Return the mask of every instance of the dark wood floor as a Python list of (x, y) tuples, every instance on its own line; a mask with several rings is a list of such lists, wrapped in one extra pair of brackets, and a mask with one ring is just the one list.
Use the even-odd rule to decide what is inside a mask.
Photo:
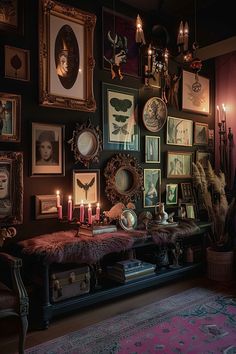
[[(212, 289), (220, 286), (223, 292), (231, 292), (235, 287), (233, 283), (229, 284), (219, 284), (202, 277), (198, 277), (185, 280), (180, 280), (167, 284), (140, 292), (119, 298), (115, 300), (100, 304), (78, 311), (72, 315), (68, 315), (63, 318), (59, 318), (53, 321), (47, 330), (35, 331), (29, 331), (27, 335), (26, 344), (26, 348), (31, 347), (49, 340), (80, 329), (111, 317), (128, 311), (137, 308), (141, 307), (156, 301), (176, 294), (187, 289), (197, 286), (199, 286)], [(15, 335), (16, 329), (16, 325), (14, 321), (8, 321), (0, 320), (0, 354), (11, 354), (16, 353), (18, 337)]]

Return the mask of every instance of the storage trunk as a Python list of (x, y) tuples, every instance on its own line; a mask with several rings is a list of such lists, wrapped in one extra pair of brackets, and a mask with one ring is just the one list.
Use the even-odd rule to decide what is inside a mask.
[(54, 271), (51, 275), (50, 279), (51, 297), (51, 301), (56, 302), (83, 294), (90, 292), (90, 270), (88, 266), (84, 266), (82, 267), (75, 268), (64, 271)]

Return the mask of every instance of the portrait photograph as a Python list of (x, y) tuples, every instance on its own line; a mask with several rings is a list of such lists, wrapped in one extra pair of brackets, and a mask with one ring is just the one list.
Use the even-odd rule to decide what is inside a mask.
[(62, 125), (46, 124), (36, 123), (32, 123), (32, 175), (64, 175), (64, 126)]
[(210, 113), (210, 96), (209, 79), (199, 75), (196, 76), (195, 73), (189, 72), (183, 69), (182, 100), (182, 109), (184, 110), (202, 114), (207, 115)]
[(134, 89), (103, 83), (103, 132), (103, 139), (104, 149), (121, 150), (127, 150), (138, 151), (140, 142), (140, 131), (137, 118), (138, 108), (137, 103), (138, 91)]
[(30, 56), (29, 51), (21, 48), (18, 48), (5, 45), (5, 77), (11, 79), (19, 80), (24, 81), (29, 81), (30, 79)]
[(161, 170), (159, 169), (144, 169), (144, 197), (143, 199), (144, 203), (144, 207), (155, 207), (160, 200), (160, 193), (161, 187), (160, 189), (161, 183)]
[(57, 200), (56, 195), (36, 195), (35, 198), (35, 218), (37, 219), (56, 218), (57, 218), (58, 214), (57, 209)]
[(208, 125), (207, 123), (203, 123), (195, 122), (194, 127), (194, 144), (197, 145), (208, 145)]
[(91, 205), (99, 202), (100, 194), (100, 170), (74, 170), (73, 173), (73, 196), (74, 208), (79, 207), (81, 203), (86, 204), (91, 204)]
[(5, 1), (0, 1), (0, 30), (4, 30), (6, 32), (17, 34), (23, 34), (23, 0), (9, 0)]
[(167, 121), (167, 144), (171, 145), (188, 146), (192, 146), (193, 142), (193, 122), (194, 121), (185, 119), (168, 116)]
[(154, 136), (145, 136), (145, 162), (148, 163), (160, 163), (160, 137)]
[(77, 9), (65, 4), (61, 4), (55, 1), (40, 0), (39, 25), (39, 30), (40, 38), (39, 42), (40, 64), (40, 104), (52, 107), (57, 107), (85, 111), (95, 111), (96, 105), (93, 93), (93, 71), (94, 67), (93, 54), (93, 37), (96, 20), (96, 16)]
[(190, 178), (192, 174), (192, 153), (190, 152), (168, 152), (167, 155), (167, 178), (181, 178), (185, 177), (186, 178)]
[(176, 205), (178, 201), (178, 184), (166, 184), (166, 205)]
[(20, 132), (21, 112), (21, 96), (12, 94), (4, 93), (0, 92), (0, 141), (11, 142), (20, 142)]

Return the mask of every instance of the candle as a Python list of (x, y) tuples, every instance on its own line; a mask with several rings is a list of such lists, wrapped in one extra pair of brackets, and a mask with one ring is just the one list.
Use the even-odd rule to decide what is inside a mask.
[(220, 110), (218, 105), (217, 104), (216, 111), (217, 119), (217, 123), (220, 124), (221, 123), (220, 116)]
[(183, 46), (184, 44), (183, 48), (185, 52), (186, 51), (188, 50), (188, 45), (189, 29), (188, 24), (186, 21), (184, 27), (184, 31)]
[(151, 65), (151, 61), (152, 51), (151, 44), (149, 44), (148, 51), (148, 70), (150, 74), (152, 70)]
[(58, 219), (62, 219), (62, 205), (60, 205), (57, 207), (58, 215)]
[(183, 44), (183, 34), (184, 30), (183, 25), (183, 21), (180, 22), (180, 23), (178, 35), (177, 40), (177, 45), (179, 46)]
[(100, 220), (100, 205), (101, 204), (97, 203), (96, 212), (95, 220), (98, 221)]
[(223, 104), (225, 103), (222, 104), (223, 116), (222, 121), (226, 122), (226, 106)]
[(60, 192), (58, 189), (56, 192), (56, 203), (57, 209), (60, 205)]
[(92, 224), (92, 211), (91, 204), (88, 204), (88, 224)]
[(83, 223), (84, 223), (84, 207), (83, 200), (81, 200), (80, 209), (80, 222)]
[(70, 195), (68, 198), (68, 221), (71, 221), (72, 219), (72, 198)]

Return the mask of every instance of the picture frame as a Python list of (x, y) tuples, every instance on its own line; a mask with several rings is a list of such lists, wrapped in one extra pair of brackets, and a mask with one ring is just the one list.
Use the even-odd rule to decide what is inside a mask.
[(0, 151), (0, 179), (2, 187), (0, 191), (0, 219), (1, 225), (17, 224), (21, 224), (23, 221), (23, 152), (6, 152)]
[(146, 135), (145, 138), (145, 162), (148, 163), (160, 163), (160, 137), (158, 136), (152, 136)]
[(167, 154), (167, 178), (190, 178), (192, 175), (192, 152), (169, 151), (168, 151)]
[(206, 169), (208, 165), (208, 161), (211, 161), (211, 153), (210, 153), (207, 151), (196, 151), (196, 162), (200, 162), (204, 169)]
[(23, 0), (9, 0), (7, 1), (1, 1), (0, 4), (0, 30), (3, 31), (10, 33), (21, 35), (23, 35), (24, 30), (23, 23), (23, 18), (24, 18), (23, 14), (24, 4)]
[[(142, 74), (140, 72), (139, 59), (139, 49), (138, 45), (135, 40), (136, 29), (134, 24), (135, 20), (117, 12), (107, 8), (103, 7), (102, 17), (103, 29), (103, 68), (111, 71), (112, 64), (119, 59), (120, 73), (115, 71), (114, 71), (112, 75), (122, 78), (124, 74), (131, 76), (138, 77)], [(114, 49), (114, 44), (115, 38), (117, 38), (117, 42)], [(115, 60), (114, 55), (117, 59)]]
[(192, 146), (193, 144), (193, 121), (191, 120), (168, 116), (167, 121), (167, 133), (166, 142), (168, 145), (185, 146)]
[(161, 169), (144, 169), (144, 185), (143, 204), (144, 208), (151, 207), (155, 207), (161, 200)]
[(138, 123), (138, 90), (130, 88), (118, 86), (112, 84), (102, 83), (103, 101), (103, 143), (104, 149), (111, 150), (120, 150), (139, 151), (140, 147), (140, 131)]
[(96, 109), (96, 103), (93, 91), (93, 74), (95, 63), (93, 53), (93, 40), (96, 21), (96, 15), (83, 11), (71, 6), (54, 1), (40, 0), (39, 13), (39, 100), (40, 104), (44, 106), (94, 112)]
[(188, 202), (193, 201), (194, 197), (193, 198), (193, 193), (192, 184), (189, 182), (184, 182), (182, 183), (181, 184), (181, 192), (182, 198), (181, 198), (183, 202)]
[(197, 145), (208, 145), (208, 124), (206, 123), (195, 122), (194, 127), (194, 144)]
[(56, 195), (36, 195), (35, 198), (35, 218), (36, 220), (41, 219), (56, 218), (58, 217), (57, 206), (57, 199)]
[(177, 205), (178, 199), (178, 184), (166, 184), (166, 205)]
[(213, 129), (209, 129), (208, 127), (208, 148), (212, 150), (214, 150), (215, 144), (215, 130)]
[(12, 46), (6, 45), (4, 46), (5, 56), (5, 78), (23, 81), (29, 81), (30, 79), (30, 54), (29, 50), (14, 47)]
[(21, 96), (13, 94), (0, 92), (0, 113), (1, 111), (0, 118), (0, 142), (20, 142), (21, 136)]
[(198, 113), (205, 115), (210, 115), (210, 80), (207, 78), (194, 73), (183, 70), (182, 89), (182, 110)]
[(73, 198), (74, 208), (78, 208), (81, 203), (86, 204), (90, 204), (92, 205), (99, 202), (100, 196), (100, 170), (74, 170), (73, 173)]
[(193, 203), (186, 203), (186, 215), (188, 219), (196, 219), (197, 217), (195, 204)]
[(64, 176), (65, 174), (64, 140), (65, 130), (65, 125), (53, 124), (48, 124), (33, 122), (32, 125), (32, 163), (31, 176)]

